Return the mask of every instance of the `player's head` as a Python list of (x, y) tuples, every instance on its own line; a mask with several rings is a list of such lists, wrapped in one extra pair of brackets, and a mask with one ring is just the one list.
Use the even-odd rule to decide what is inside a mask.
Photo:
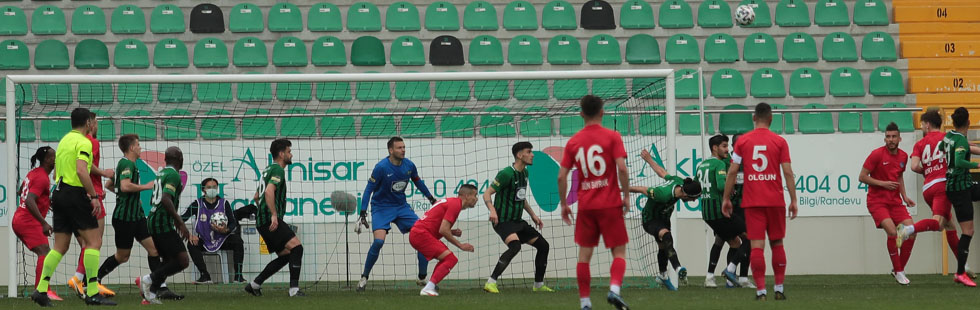
[(729, 148), (729, 137), (723, 134), (719, 134), (709, 138), (709, 147), (711, 150), (713, 156), (721, 158), (725, 158), (728, 156)]
[(219, 184), (217, 180), (213, 178), (209, 177), (201, 181), (201, 188), (206, 198), (214, 198), (218, 196), (219, 190)]
[(463, 184), (458, 191), (458, 196), (461, 200), (463, 209), (466, 209), (474, 207), (477, 201), (477, 194), (478, 192), (477, 187), (471, 184)]
[(890, 151), (895, 151), (898, 147), (899, 143), (901, 142), (901, 138), (899, 128), (897, 124), (892, 122), (886, 126), (885, 133), (885, 144), (886, 148)]
[(284, 165), (290, 165), (292, 157), (291, 150), (291, 142), (287, 139), (280, 138), (275, 140), (271, 143), (270, 150), (274, 161), (282, 160)]
[(182, 169), (183, 160), (183, 156), (182, 152), (180, 148), (175, 146), (170, 146), (165, 151), (165, 161), (166, 165), (173, 167), (178, 171)]
[(772, 108), (768, 103), (761, 102), (755, 106), (753, 117), (753, 121), (755, 122), (757, 129), (761, 126), (767, 128), (771, 125), (772, 119)]
[(522, 141), (514, 144), (512, 148), (512, 153), (516, 161), (521, 162), (526, 165), (532, 165), (534, 155), (532, 150), (533, 146), (530, 142)]
[(34, 168), (39, 162), (41, 167), (48, 169), (53, 169), (55, 160), (55, 150), (49, 146), (42, 146), (36, 150), (35, 154), (30, 158), (31, 168)]
[(96, 113), (90, 111), (89, 129), (88, 134), (92, 135), (93, 137), (97, 135), (98, 133), (98, 127), (97, 114), (94, 114)]
[(125, 155), (132, 153), (136, 153), (135, 154), (138, 159), (141, 149), (139, 142), (139, 136), (135, 134), (126, 134), (119, 137), (118, 144), (120, 149), (123, 153)]
[(94, 119), (93, 115), (88, 109), (84, 108), (75, 108), (71, 114), (71, 125), (73, 129), (79, 130), (83, 130), (88, 131), (89, 121)]
[(960, 129), (965, 129), (969, 127), (969, 113), (967, 109), (963, 107), (958, 107), (960, 108), (955, 109), (953, 114), (951, 116), (953, 123), (954, 127), (960, 131)]
[(697, 200), (700, 196), (702, 190), (700, 182), (694, 180), (690, 178), (685, 178), (683, 184), (679, 187), (680, 191), (674, 191), (676, 197), (684, 201), (693, 201)]
[(591, 120), (600, 119), (603, 115), (603, 101), (600, 97), (592, 95), (585, 95), (580, 100), (580, 109), (581, 107), (580, 115), (587, 121)]
[(406, 151), (406, 147), (404, 141), (401, 137), (395, 136), (389, 139), (387, 143), (387, 147), (390, 157), (400, 160), (405, 158)]
[(942, 118), (937, 109), (930, 109), (920, 115), (920, 127), (927, 133), (933, 131), (939, 130), (942, 125)]

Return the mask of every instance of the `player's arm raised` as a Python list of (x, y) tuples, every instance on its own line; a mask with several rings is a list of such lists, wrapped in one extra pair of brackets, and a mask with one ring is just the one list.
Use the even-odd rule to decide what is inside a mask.
[(462, 243), (454, 237), (452, 226), (453, 224), (448, 220), (443, 219), (439, 231), (442, 236), (448, 241), (455, 246), (466, 252), (473, 252), (474, 248), (471, 244), (467, 243)]
[(792, 169), (791, 163), (787, 162), (782, 162), (781, 166), (783, 173), (783, 177), (786, 184), (786, 188), (789, 190), (790, 202), (788, 207), (789, 215), (791, 219), (795, 219), (798, 215), (797, 192), (795, 184), (795, 177), (794, 173)]
[(278, 216), (276, 208), (275, 194), (276, 186), (273, 182), (269, 182), (266, 187), (264, 195), (264, 198), (266, 202), (266, 205), (270, 212), (271, 216), (269, 231), (275, 231), (278, 226)]
[(666, 170), (654, 161), (649, 151), (645, 149), (641, 151), (641, 156), (646, 163), (650, 166), (659, 177), (664, 178), (668, 173)]
[(723, 215), (730, 218), (733, 210), (733, 205), (731, 201), (731, 197), (733, 192), (736, 181), (737, 174), (739, 170), (741, 165), (733, 160), (725, 178), (724, 189), (722, 197), (722, 209)]

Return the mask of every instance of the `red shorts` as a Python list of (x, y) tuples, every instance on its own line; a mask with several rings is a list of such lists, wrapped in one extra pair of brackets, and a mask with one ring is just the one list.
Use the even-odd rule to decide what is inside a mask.
[(574, 240), (579, 246), (586, 247), (598, 247), (600, 234), (607, 249), (619, 246), (626, 245), (629, 239), (625, 225), (622, 208), (617, 207), (594, 210), (580, 210), (577, 215), (574, 236)]
[(933, 215), (939, 215), (944, 217), (948, 220), (951, 220), (951, 211), (952, 205), (947, 196), (945, 190), (945, 182), (941, 182), (932, 185), (930, 188), (922, 193), (926, 203), (932, 208)]
[(15, 218), (12, 223), (12, 229), (15, 234), (25, 245), (30, 250), (42, 245), (49, 245), (48, 237), (44, 235), (42, 225), (32, 218), (25, 220)]
[(437, 258), (443, 253), (450, 250), (449, 249), (446, 244), (432, 236), (429, 232), (422, 230), (421, 231), (412, 229), (409, 234), (409, 241), (412, 247), (415, 249), (429, 260)]
[(786, 229), (786, 223), (787, 211), (785, 207), (751, 207), (744, 208), (745, 216), (747, 238), (750, 240), (765, 240), (767, 235), (770, 240), (780, 240), (785, 237)]
[[(99, 199), (99, 203), (101, 208), (101, 212), (99, 216), (96, 217), (97, 220), (99, 220), (103, 219), (106, 215), (106, 211), (104, 203), (104, 199)], [(104, 224), (103, 225), (104, 227)]]
[(881, 222), (889, 218), (896, 224), (906, 220), (910, 220), (912, 219), (904, 205), (900, 204), (889, 204), (876, 203), (868, 205), (868, 210), (872, 217), (876, 227), (880, 228)]

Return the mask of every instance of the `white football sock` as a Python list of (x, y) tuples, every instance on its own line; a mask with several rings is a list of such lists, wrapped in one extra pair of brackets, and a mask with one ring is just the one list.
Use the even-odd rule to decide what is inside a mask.
[(299, 289), (298, 287), (293, 287), (289, 288), (289, 296), (295, 296)]
[(582, 308), (587, 307), (585, 306), (591, 307), (592, 305), (591, 301), (589, 297), (584, 297), (586, 298), (580, 298), (580, 308)]
[(254, 289), (260, 289), (261, 287), (261, 285), (256, 283), (253, 280), (251, 283), (250, 281), (250, 286)]
[(74, 275), (76, 279), (81, 281), (83, 286), (87, 283), (85, 274), (81, 273), (80, 273), (76, 271), (75, 275)]
[(487, 283), (491, 283), (495, 284), (497, 282), (496, 280), (492, 278), (488, 278), (488, 279)]
[(737, 269), (737, 265), (733, 263), (729, 263), (727, 267), (726, 266), (726, 271), (727, 271), (731, 273), (735, 273)]
[(765, 295), (767, 294), (767, 290), (763, 288), (764, 289), (761, 289), (757, 290), (757, 296)]
[(434, 291), (436, 287), (436, 284), (430, 281), (429, 281), (424, 288), (426, 290)]
[(784, 288), (782, 284), (777, 284), (775, 285), (774, 286), (774, 291), (776, 292), (780, 292), (780, 293), (784, 292)]
[(540, 288), (544, 286), (544, 282), (535, 282), (534, 285), (534, 287), (539, 289)]
[(621, 286), (619, 285), (611, 285), (609, 290), (615, 294), (619, 295), (621, 290)]

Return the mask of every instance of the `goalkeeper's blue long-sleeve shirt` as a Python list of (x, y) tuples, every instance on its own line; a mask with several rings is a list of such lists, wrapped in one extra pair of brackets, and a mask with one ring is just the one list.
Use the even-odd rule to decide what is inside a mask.
[(386, 157), (376, 164), (366, 186), (360, 206), (360, 210), (366, 210), (370, 201), (372, 208), (383, 208), (408, 207), (405, 191), (408, 187), (409, 181), (413, 182), (425, 197), (432, 197), (431, 193), (419, 176), (417, 169), (414, 163), (408, 159), (403, 159), (401, 165), (396, 166)]

